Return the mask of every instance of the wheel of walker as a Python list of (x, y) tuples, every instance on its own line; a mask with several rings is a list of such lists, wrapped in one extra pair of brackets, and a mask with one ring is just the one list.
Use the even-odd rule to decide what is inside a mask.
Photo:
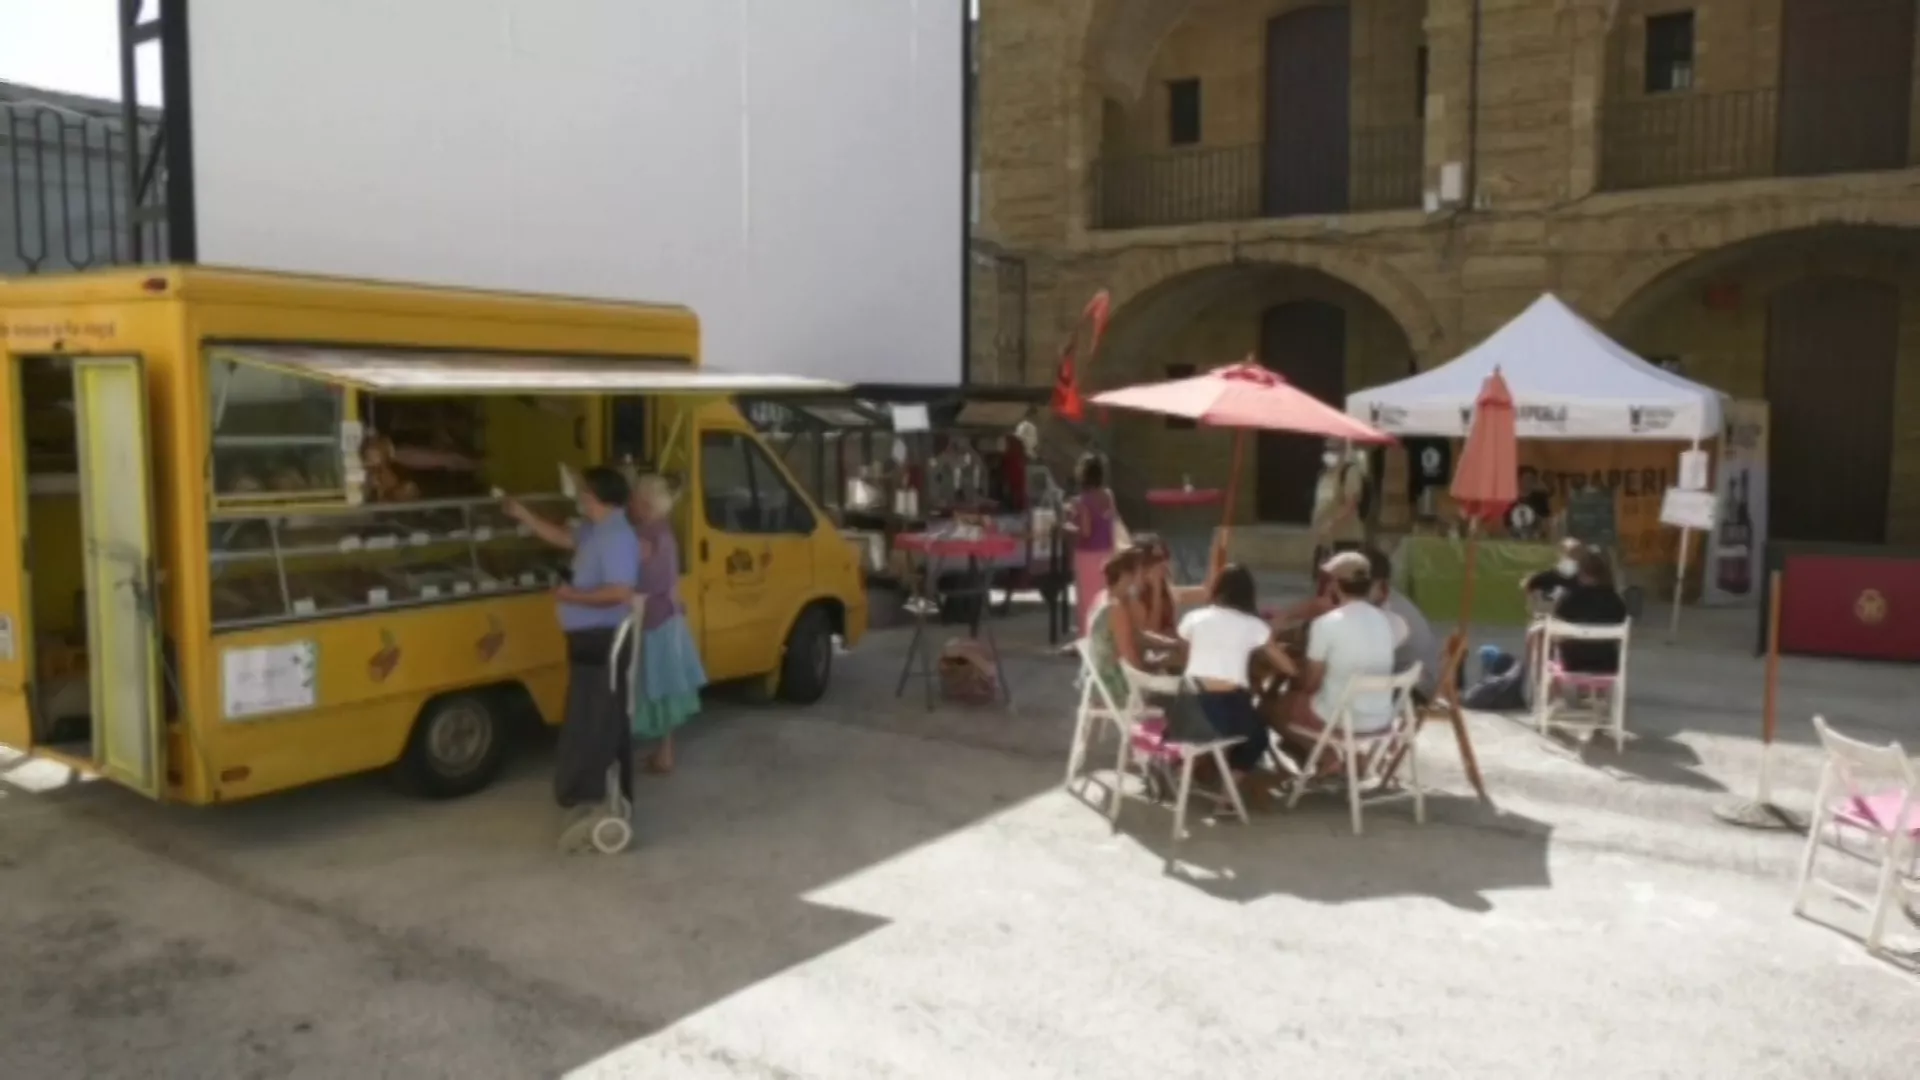
[(603, 854), (612, 855), (621, 853), (630, 845), (632, 838), (632, 829), (629, 823), (616, 817), (607, 817), (596, 822), (591, 833), (591, 840), (596, 850)]

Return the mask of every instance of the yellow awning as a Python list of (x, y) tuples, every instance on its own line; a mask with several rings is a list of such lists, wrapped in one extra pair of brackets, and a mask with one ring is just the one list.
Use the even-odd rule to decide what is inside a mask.
[(213, 345), (210, 357), (273, 368), (294, 375), (379, 394), (460, 395), (682, 394), (691, 395), (845, 393), (849, 384), (797, 376), (736, 374), (698, 371), (683, 360), (660, 358), (599, 358), (505, 354), (418, 352), (280, 345)]

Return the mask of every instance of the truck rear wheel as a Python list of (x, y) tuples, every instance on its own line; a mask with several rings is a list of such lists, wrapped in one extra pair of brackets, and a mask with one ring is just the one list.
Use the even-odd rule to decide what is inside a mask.
[(817, 604), (805, 609), (794, 624), (784, 648), (779, 681), (779, 697), (792, 704), (807, 705), (817, 702), (825, 693), (831, 677), (834, 646), (832, 625), (827, 609)]
[(504, 702), (497, 697), (477, 692), (444, 696), (427, 703), (417, 719), (398, 770), (405, 788), (422, 796), (436, 799), (455, 798), (473, 793), (491, 784), (504, 762), (509, 732)]

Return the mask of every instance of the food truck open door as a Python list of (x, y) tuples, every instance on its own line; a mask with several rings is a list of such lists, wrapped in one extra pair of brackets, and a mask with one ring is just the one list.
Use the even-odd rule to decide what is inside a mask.
[(139, 357), (86, 357), (73, 360), (85, 590), (94, 759), (105, 776), (156, 799), (161, 794), (163, 714), (153, 552), (152, 491), (148, 438), (146, 380)]

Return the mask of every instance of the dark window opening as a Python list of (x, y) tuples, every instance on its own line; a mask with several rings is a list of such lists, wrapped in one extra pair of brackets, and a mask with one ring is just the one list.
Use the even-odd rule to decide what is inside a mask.
[[(1168, 380), (1191, 378), (1197, 374), (1196, 366), (1189, 363), (1168, 364), (1165, 369)], [(1165, 423), (1167, 430), (1181, 430), (1197, 428), (1197, 423), (1192, 420), (1168, 416)]]
[(1692, 10), (1648, 17), (1645, 28), (1645, 93), (1662, 93), (1688, 90), (1694, 86), (1694, 62), (1695, 18)]
[(1169, 102), (1168, 115), (1168, 139), (1171, 146), (1186, 146), (1198, 144), (1202, 136), (1201, 111), (1201, 84), (1198, 78), (1171, 81), (1168, 85)]

